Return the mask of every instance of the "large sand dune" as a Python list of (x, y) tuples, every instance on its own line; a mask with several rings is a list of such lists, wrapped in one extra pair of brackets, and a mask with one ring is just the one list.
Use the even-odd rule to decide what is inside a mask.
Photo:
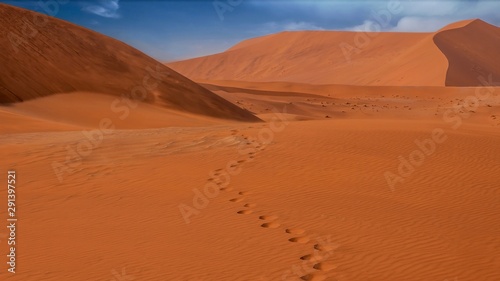
[[(478, 86), (477, 80), (467, 79), (460, 83), (452, 81), (462, 77), (454, 72), (460, 72), (462, 60), (466, 59), (469, 66), (473, 61), (477, 68), (483, 68), (483, 72), (493, 73), (496, 77), (500, 72), (497, 65), (493, 66), (498, 37), (499, 29), (476, 19), (469, 24), (453, 25), (437, 33), (363, 33), (328, 31), (313, 31), (285, 32), (245, 41), (222, 53), (168, 64), (172, 68), (194, 80), (232, 80), (265, 82), (276, 81), (296, 82), (318, 84), (330, 84), (392, 86)], [(464, 46), (466, 50), (458, 55), (452, 46)], [(347, 52), (347, 46), (354, 48)], [(460, 26), (464, 28), (450, 30)]]
[(486, 86), (483, 81), (488, 81), (491, 83), (490, 79), (496, 83), (500, 83), (500, 64), (498, 59), (499, 55), (500, 37), (500, 28), (488, 24), (480, 20), (474, 20), (463, 25), (441, 31), (434, 38), (435, 43), (448, 58), (449, 64), (446, 81), (446, 86)]
[(128, 97), (172, 109), (210, 116), (251, 121), (257, 119), (249, 113), (240, 109), (137, 50), (119, 41), (55, 18), (44, 17), (40, 14), (6, 5), (0, 3), (0, 32), (4, 35), (0, 39), (0, 64), (2, 68), (0, 78), (0, 102), (18, 102), (54, 94), (81, 91)]
[[(317, 31), (305, 31), (303, 32), (285, 32), (261, 38), (253, 39), (236, 46), (224, 53), (169, 64), (167, 65), (194, 80), (233, 80), (256, 81), (282, 81), (321, 84), (382, 85), (443, 85), (446, 69), (446, 59), (434, 45), (428, 34), (408, 34), (386, 33), (376, 34), (364, 48), (359, 48), (360, 52), (352, 51), (348, 61), (340, 45), (346, 43), (356, 47), (354, 42), (357, 33), (351, 32)], [(424, 61), (402, 61), (397, 57), (404, 56), (411, 56), (414, 51), (427, 53), (423, 58), (428, 59), (437, 58), (435, 67), (429, 70)], [(406, 68), (406, 71), (393, 71), (399, 67)], [(415, 49), (417, 45), (424, 45), (423, 50)], [(420, 73), (426, 73), (426, 77), (419, 77)]]

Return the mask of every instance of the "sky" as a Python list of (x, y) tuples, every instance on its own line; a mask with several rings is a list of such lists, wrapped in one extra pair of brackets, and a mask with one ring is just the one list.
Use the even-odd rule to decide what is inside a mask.
[(47, 14), (79, 25), (120, 40), (161, 61), (167, 62), (212, 54), (222, 52), (243, 40), (278, 32), (301, 30), (379, 31), (408, 32), (429, 32), (436, 31), (450, 23), (466, 19), (478, 18), (500, 27), (500, 1), (492, 0), (260, 0), (176, 0), (152, 1), (130, 0), (96, 0), (80, 1), (58, 0), (14, 1), (0, 1), (1, 2)]

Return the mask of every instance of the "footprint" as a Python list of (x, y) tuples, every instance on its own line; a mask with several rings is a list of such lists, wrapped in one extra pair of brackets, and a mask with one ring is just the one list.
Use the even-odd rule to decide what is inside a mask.
[(330, 262), (322, 262), (315, 264), (313, 267), (314, 269), (322, 271), (330, 271), (337, 268), (338, 266)]
[(298, 237), (290, 238), (289, 240), (290, 242), (304, 244), (309, 242), (311, 240), (307, 237), (305, 236), (303, 237)]
[(329, 252), (334, 250), (340, 247), (339, 246), (338, 244), (334, 244), (328, 243), (330, 244), (316, 244), (314, 245), (314, 249), (321, 251), (324, 251)]
[(239, 163), (240, 163), (240, 164), (245, 162), (245, 160), (240, 160), (236, 162)]
[(260, 226), (264, 228), (269, 228), (274, 229), (280, 227), (280, 224), (276, 222), (267, 222), (269, 223), (265, 223)]
[(231, 187), (227, 187), (223, 188), (220, 188), (221, 191), (231, 191), (235, 190)]
[(305, 231), (305, 230), (297, 228), (288, 228), (290, 229), (286, 229), (285, 232), (291, 234), (300, 235), (306, 232)]
[(251, 210), (242, 210), (237, 212), (238, 214), (242, 214), (247, 215), (249, 214), (251, 214), (254, 212)]
[(243, 198), (234, 198), (232, 199), (228, 200), (231, 202), (240, 202), (244, 200)]
[(258, 204), (248, 203), (244, 205), (244, 207), (251, 208), (258, 206), (256, 205)]
[(277, 216), (269, 215), (270, 216), (266, 215), (261, 216), (259, 218), (260, 220), (273, 221), (277, 219), (278, 218)]
[(243, 192), (239, 192), (238, 194), (243, 196), (253, 194), (250, 192), (241, 191)]
[(324, 258), (320, 255), (314, 254), (308, 254), (306, 255), (305, 255), (299, 258), (301, 259), (301, 260), (313, 262), (317, 262), (322, 260)]
[(323, 281), (327, 279), (327, 276), (325, 274), (321, 273), (313, 273), (301, 277), (300, 279), (302, 280), (309, 281)]

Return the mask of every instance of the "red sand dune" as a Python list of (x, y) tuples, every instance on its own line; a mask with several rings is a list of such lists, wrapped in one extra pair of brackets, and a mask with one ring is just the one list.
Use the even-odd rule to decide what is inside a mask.
[[(0, 123), (0, 132), (5, 133), (35, 132), (54, 131), (93, 129), (100, 128), (102, 120), (108, 120), (115, 129), (137, 129), (171, 127), (182, 127), (205, 126), (219, 124), (221, 120), (205, 116), (167, 109), (157, 105), (145, 103), (130, 103), (134, 107), (127, 107), (125, 103), (120, 103), (120, 98), (109, 95), (90, 93), (79, 93), (56, 94), (6, 106), (0, 106), (0, 119), (5, 122)], [(224, 122), (231, 123), (228, 119)], [(113, 104), (117, 106), (111, 108)]]
[(446, 86), (489, 86), (483, 84), (479, 77), (489, 78), (491, 74), (491, 79), (496, 82), (500, 81), (500, 64), (498, 60), (500, 41), (500, 28), (488, 24), (480, 20), (466, 21), (465, 24), (454, 26), (438, 33), (433, 37), (436, 44), (446, 56), (449, 62), (449, 66), (446, 81)]
[[(356, 48), (355, 39), (358, 33), (350, 32), (322, 31), (302, 31), (298, 32), (286, 32), (246, 41), (223, 53), (179, 62), (170, 63), (169, 66), (190, 78), (196, 80), (232, 80), (265, 82), (278, 81), (320, 84), (373, 85), (421, 85), (440, 86), (444, 85), (447, 63), (446, 59), (432, 41), (432, 35), (423, 33), (379, 33), (370, 38), (366, 46), (358, 48), (360, 53), (354, 51), (350, 53), (350, 61), (346, 59), (340, 44), (348, 44)], [(433, 63), (434, 67), (428, 68), (429, 63)]]
[[(465, 45), (468, 50), (466, 54), (468, 61), (475, 61), (479, 66), (483, 65), (491, 73), (500, 73), (498, 69), (489, 66), (495, 61), (487, 58), (495, 57), (494, 46), (498, 46), (498, 29), (481, 21), (474, 21), (469, 25), (465, 22), (452, 25), (438, 33), (373, 33), (367, 34), (350, 32), (320, 31), (285, 32), (244, 41), (223, 53), (167, 64), (172, 68), (194, 80), (233, 80), (266, 82), (277, 81), (319, 84), (335, 84), (373, 86), (443, 86), (448, 85), (467, 86), (477, 86), (477, 81), (458, 84), (451, 82), (454, 78), (450, 78), (461, 66), (456, 66), (457, 60), (448, 46)], [(349, 53), (350, 61), (346, 59), (342, 46), (346, 44), (358, 49)], [(483, 44), (490, 44), (486, 53), (481, 52)], [(474, 33), (476, 40), (469, 40), (469, 33)], [(447, 30), (466, 25), (463, 29)], [(433, 41), (439, 42), (439, 48)], [(447, 72), (449, 63), (451, 70)], [(448, 34), (457, 34), (452, 37)]]
[(210, 92), (137, 50), (119, 41), (61, 20), (45, 17), (40, 14), (6, 5), (0, 5), (0, 33), (5, 35), (0, 38), (0, 65), (4, 66), (0, 75), (0, 102), (18, 102), (54, 94), (82, 91), (124, 96), (159, 105), (166, 108), (215, 117), (252, 121), (259, 120), (252, 115)]

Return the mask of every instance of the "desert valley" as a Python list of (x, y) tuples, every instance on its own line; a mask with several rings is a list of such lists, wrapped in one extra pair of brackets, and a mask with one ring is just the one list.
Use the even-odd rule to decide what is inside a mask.
[[(435, 32), (419, 33), (390, 32), (368, 33), (345, 31), (287, 31), (246, 40), (218, 54), (172, 62), (161, 62), (120, 41), (57, 18), (44, 18), (43, 26), (38, 13), (0, 3), (0, 69), (0, 150), (2, 182), (7, 182), (7, 171), (15, 171), (17, 222), (15, 275), (7, 271), (10, 251), (8, 227), (0, 231), (1, 280), (46, 281), (70, 280), (163, 280), (194, 281), (335, 280), (339, 281), (418, 280), (434, 281), (500, 280), (500, 54), (500, 28), (479, 19), (456, 22)], [(7, 183), (0, 190), (1, 217), (7, 220)]]

